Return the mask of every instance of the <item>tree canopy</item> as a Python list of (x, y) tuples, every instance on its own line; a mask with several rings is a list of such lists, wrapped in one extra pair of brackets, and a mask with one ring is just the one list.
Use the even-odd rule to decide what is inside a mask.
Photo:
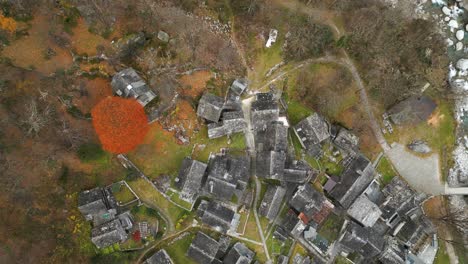
[(147, 117), (142, 106), (135, 99), (126, 99), (118, 97), (107, 97), (96, 105), (92, 110), (93, 125), (99, 137), (99, 139), (105, 150), (117, 154), (126, 153), (132, 150), (143, 141), (144, 138), (149, 129)]

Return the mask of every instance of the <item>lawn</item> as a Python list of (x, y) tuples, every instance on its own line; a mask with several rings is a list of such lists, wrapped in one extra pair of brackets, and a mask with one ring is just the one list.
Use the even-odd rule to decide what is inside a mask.
[(307, 256), (308, 254), (307, 250), (299, 243), (296, 243), (293, 250), (291, 257), (292, 256), (290, 263), (293, 263), (293, 260), (292, 260), (296, 254), (298, 254), (302, 256)]
[(302, 120), (309, 116), (314, 112), (309, 108), (296, 101), (289, 98), (286, 98), (286, 102), (288, 106), (287, 113), (289, 120), (291, 123), (291, 125), (295, 125), (301, 121)]
[(445, 242), (441, 240), (439, 240), (439, 248), (436, 256), (434, 260), (434, 264), (449, 264), (450, 262), (449, 257), (446, 251)]
[(260, 242), (261, 240), (258, 230), (253, 212), (251, 212), (247, 222), (247, 224), (244, 236), (243, 237), (254, 240)]
[(186, 256), (186, 254), (191, 243), (194, 238), (196, 233), (194, 232), (174, 242), (168, 243), (164, 248), (170, 256), (174, 262), (174, 263), (189, 264), (196, 264), (196, 262)]
[(186, 213), (186, 211), (176, 206), (170, 202), (161, 194), (147, 182), (141, 178), (136, 179), (138, 180), (128, 182), (129, 185), (140, 198), (144, 202), (156, 206), (162, 210), (164, 214), (170, 217), (174, 223)]
[(382, 157), (377, 167), (377, 172), (381, 174), (381, 182), (383, 186), (387, 185), (397, 174), (393, 167), (386, 157)]
[(394, 132), (391, 134), (384, 134), (389, 143), (396, 142), (406, 145), (417, 139), (426, 141), (435, 152), (440, 154), (441, 157), (448, 157), (441, 160), (441, 166), (444, 172), (443, 175), (446, 175), (450, 165), (450, 158), (448, 153), (451, 153), (455, 145), (456, 140), (455, 136), (456, 124), (453, 113), (453, 106), (450, 102), (444, 101), (436, 100), (438, 106), (428, 121), (417, 124), (412, 124), (404, 126), (394, 126)]
[(320, 235), (329, 241), (335, 241), (338, 237), (340, 231), (344, 221), (343, 219), (333, 213), (331, 213), (324, 223), (319, 227), (318, 232)]
[(112, 192), (117, 201), (121, 203), (121, 204), (125, 204), (132, 201), (136, 199), (136, 198), (130, 190), (125, 184), (122, 184), (119, 182), (112, 184)]

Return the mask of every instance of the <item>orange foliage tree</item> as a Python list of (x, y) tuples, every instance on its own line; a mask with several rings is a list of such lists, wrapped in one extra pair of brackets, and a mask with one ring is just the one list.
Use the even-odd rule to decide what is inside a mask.
[(1, 12), (0, 15), (0, 28), (5, 30), (11, 33), (15, 32), (17, 28), (17, 24), (16, 22), (13, 18), (5, 17)]
[(135, 99), (126, 99), (118, 97), (107, 97), (100, 102), (92, 109), (91, 113), (94, 127), (105, 150), (117, 154), (126, 153), (132, 150), (143, 141), (144, 138), (149, 129), (147, 117), (142, 106)]

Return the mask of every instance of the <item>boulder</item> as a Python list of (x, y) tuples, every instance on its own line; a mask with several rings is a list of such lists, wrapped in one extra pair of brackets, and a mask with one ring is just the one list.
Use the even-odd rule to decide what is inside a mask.
[(449, 16), (453, 13), (452, 12), (447, 6), (443, 6), (442, 8), (442, 12), (446, 15)]
[(456, 45), (456, 49), (457, 51), (461, 51), (463, 48), (463, 43), (461, 42), (457, 42)]
[(468, 59), (462, 59), (458, 60), (456, 64), (456, 68), (463, 71), (467, 71), (468, 69)]
[(464, 30), (458, 30), (456, 33), (456, 38), (460, 41), (462, 41), (464, 38)]
[(432, 150), (427, 143), (427, 142), (420, 140), (416, 140), (407, 145), (407, 146), (409, 149), (417, 153), (426, 154), (427, 154), (433, 151)]
[(167, 43), (168, 41), (169, 43), (169, 36), (166, 32), (162, 31), (159, 31), (157, 37), (157, 38), (163, 42)]
[(453, 46), (454, 45), (454, 41), (449, 38), (446, 40), (446, 42), (448, 47)]
[(455, 20), (450, 20), (448, 24), (449, 27), (452, 28), (458, 28), (459, 26), (457, 21)]

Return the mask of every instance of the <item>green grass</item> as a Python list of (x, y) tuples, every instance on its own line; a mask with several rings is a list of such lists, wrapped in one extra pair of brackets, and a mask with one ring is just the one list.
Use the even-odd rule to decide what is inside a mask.
[(124, 204), (134, 200), (136, 198), (130, 190), (125, 184), (115, 183), (114, 183), (116, 191), (114, 191), (114, 186), (112, 187), (113, 189), (112, 191), (116, 200)]
[(339, 255), (335, 258), (334, 263), (335, 264), (350, 264), (353, 262), (351, 262), (346, 258), (342, 256)]
[(99, 144), (91, 143), (85, 143), (80, 146), (77, 151), (77, 154), (81, 161), (86, 162), (101, 162), (107, 157), (106, 153), (101, 147)]
[(287, 104), (288, 106), (287, 113), (289, 120), (291, 123), (291, 125), (295, 125), (301, 121), (302, 120), (309, 116), (314, 112), (309, 108), (296, 101), (289, 99), (287, 99)]
[(184, 215), (186, 211), (176, 206), (170, 202), (155, 189), (143, 179), (140, 178), (136, 180), (127, 182), (134, 191), (145, 203), (152, 204), (159, 207), (165, 215), (167, 215), (171, 218), (174, 223), (176, 223), (178, 219)]
[(441, 240), (439, 240), (439, 247), (438, 251), (434, 260), (434, 264), (449, 264), (450, 262), (449, 257), (446, 251), (445, 242)]
[(192, 206), (192, 204), (186, 201), (181, 199), (179, 193), (173, 192), (169, 190), (166, 194), (170, 197), (172, 201), (188, 209), (190, 209)]
[(191, 233), (191, 234), (186, 236), (183, 238), (178, 240), (171, 244), (164, 247), (164, 248), (170, 256), (174, 262), (174, 263), (189, 264), (196, 264), (196, 262), (186, 256), (186, 254), (190, 245), (192, 241), (195, 237), (195, 233)]
[(343, 224), (344, 220), (338, 216), (332, 213), (331, 213), (324, 223), (319, 227), (318, 234), (319, 234), (323, 237), (329, 241), (334, 241), (338, 238), (339, 232)]
[(393, 167), (389, 161), (386, 157), (382, 157), (376, 169), (377, 169), (377, 173), (378, 172), (381, 174), (382, 178), (381, 183), (382, 181), (383, 186), (387, 185), (397, 174)]

